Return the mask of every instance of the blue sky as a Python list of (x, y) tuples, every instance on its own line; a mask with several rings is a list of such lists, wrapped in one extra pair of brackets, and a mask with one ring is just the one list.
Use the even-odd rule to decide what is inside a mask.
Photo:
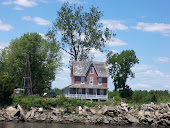
[[(136, 79), (128, 79), (128, 84), (133, 90), (137, 90), (141, 89), (150, 90), (152, 89), (157, 90), (170, 90), (170, 15), (167, 14), (170, 12), (169, 4), (170, 6), (170, 0), (144, 0), (140, 1), (134, 0), (69, 0), (70, 4), (76, 3), (84, 7), (84, 11), (88, 11), (92, 5), (99, 8), (99, 10), (103, 11), (104, 16), (101, 19), (101, 21), (105, 27), (109, 27), (111, 29), (116, 33), (116, 37), (112, 41), (108, 42), (106, 48), (115, 52), (120, 52), (123, 50), (133, 49), (140, 60), (140, 64), (136, 65), (132, 69), (136, 75)], [(0, 49), (5, 48), (3, 47), (8, 46), (11, 40), (17, 38), (21, 37), (24, 33), (31, 32), (37, 32), (44, 36), (52, 25), (52, 21), (56, 19), (57, 14), (56, 12), (60, 7), (66, 0), (0, 0)], [(63, 71), (56, 75), (56, 79), (53, 83), (53, 88), (62, 88), (70, 84), (70, 70), (65, 66), (63, 66)], [(92, 52), (95, 56), (95, 61), (106, 61), (105, 53), (101, 53), (93, 49)], [(69, 55), (63, 52), (63, 63), (68, 64)], [(110, 78), (109, 79), (109, 90), (113, 90), (114, 87)]]

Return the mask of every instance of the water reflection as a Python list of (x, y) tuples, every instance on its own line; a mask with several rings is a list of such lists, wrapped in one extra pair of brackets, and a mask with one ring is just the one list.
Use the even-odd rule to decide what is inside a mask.
[[(91, 125), (75, 124), (65, 124), (49, 123), (31, 123), (15, 122), (0, 122), (0, 128), (132, 128), (132, 127), (119, 127), (104, 125)], [(133, 128), (136, 128), (134, 126)]]

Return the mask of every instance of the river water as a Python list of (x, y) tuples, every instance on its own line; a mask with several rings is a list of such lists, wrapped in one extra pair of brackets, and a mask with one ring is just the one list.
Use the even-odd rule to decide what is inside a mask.
[(66, 124), (50, 123), (31, 123), (15, 122), (0, 122), (0, 128), (138, 128), (136, 127), (121, 127), (123, 126), (119, 127), (115, 126), (101, 125), (91, 125), (75, 124)]

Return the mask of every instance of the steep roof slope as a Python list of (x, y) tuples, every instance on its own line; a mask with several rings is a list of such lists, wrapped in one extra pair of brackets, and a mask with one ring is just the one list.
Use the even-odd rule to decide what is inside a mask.
[(86, 76), (86, 74), (91, 64), (93, 64), (95, 69), (96, 69), (96, 70), (98, 77), (109, 77), (109, 72), (108, 67), (107, 67), (105, 62), (98, 62), (82, 61), (73, 61), (72, 64), (72, 68), (74, 69), (72, 69), (74, 76)]

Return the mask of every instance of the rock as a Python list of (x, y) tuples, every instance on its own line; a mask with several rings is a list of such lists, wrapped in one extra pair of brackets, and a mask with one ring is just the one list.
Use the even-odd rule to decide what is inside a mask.
[(152, 122), (153, 120), (153, 119), (149, 117), (150, 118), (146, 118), (148, 122)]
[(140, 117), (144, 117), (145, 113), (144, 115), (144, 110), (140, 110), (138, 113)]
[(151, 113), (149, 111), (145, 111), (144, 114), (146, 116), (150, 116)]
[(0, 117), (0, 121), (5, 121), (5, 118)]
[(166, 123), (169, 127), (170, 125), (170, 120), (165, 120)]
[(43, 112), (43, 108), (39, 108), (38, 110), (39, 112)]
[(32, 109), (31, 112), (30, 118), (33, 118), (34, 116), (34, 112), (35, 114), (36, 109)]
[(55, 108), (54, 107), (52, 113), (55, 115), (57, 115), (61, 113), (60, 110), (61, 109)]
[(87, 109), (82, 109), (81, 114), (84, 115), (88, 115), (88, 114), (86, 110)]
[(76, 107), (76, 111), (78, 114), (82, 114), (82, 110), (83, 110), (81, 106), (77, 106), (79, 107)]
[(123, 102), (121, 102), (121, 107), (128, 107), (128, 104), (127, 104)]
[(92, 114), (96, 114), (96, 110), (92, 108), (90, 108), (90, 111)]
[(158, 116), (160, 115), (158, 109), (155, 113), (155, 116), (159, 117)]
[(139, 123), (139, 120), (135, 117), (129, 114), (127, 114), (125, 115), (126, 119), (128, 119), (129, 122), (135, 123)]
[(81, 111), (82, 111), (82, 107), (80, 106), (78, 106), (78, 110)]
[(14, 108), (16, 107), (10, 106), (7, 108), (6, 109), (7, 114), (11, 116), (12, 117), (14, 117), (19, 111), (19, 109)]
[(30, 111), (28, 111), (25, 117), (27, 118), (25, 119), (28, 119), (32, 112)]
[(20, 117), (23, 118), (24, 121), (28, 121), (27, 120), (24, 113), (23, 109), (21, 108), (19, 104), (18, 103), (18, 108), (20, 112)]
[(85, 109), (87, 111), (91, 110), (86, 106), (84, 106), (83, 109)]

